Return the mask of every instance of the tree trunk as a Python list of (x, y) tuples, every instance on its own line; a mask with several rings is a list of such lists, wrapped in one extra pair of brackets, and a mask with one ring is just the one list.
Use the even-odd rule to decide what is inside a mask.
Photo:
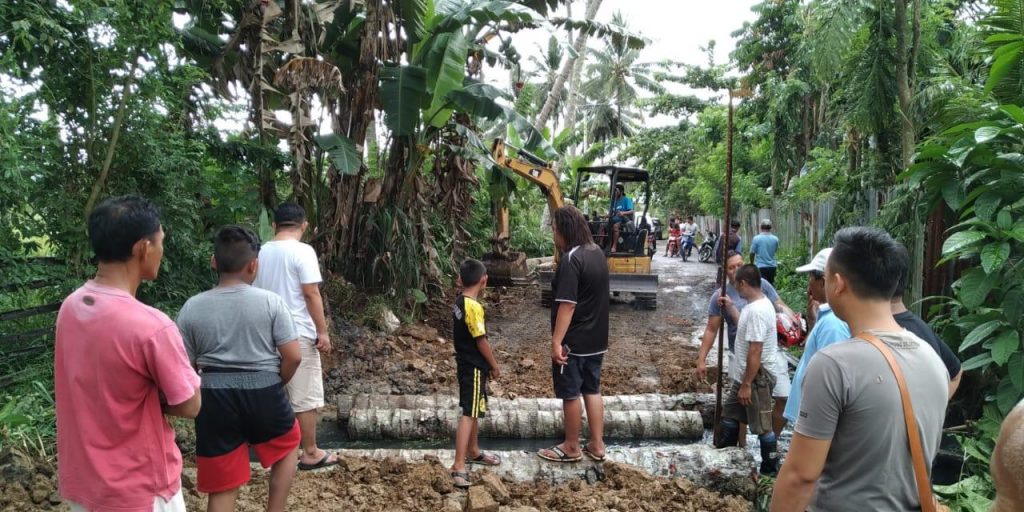
[(85, 206), (84, 215), (86, 223), (107, 181), (124, 120), (128, 100), (131, 95), (131, 88), (134, 83), (134, 76), (138, 63), (137, 55), (125, 79), (122, 93), (113, 125), (110, 139), (100, 173), (91, 190)]
[[(563, 90), (576, 61), (583, 53), (588, 35), (587, 31), (582, 30), (577, 37), (573, 46), (576, 56), (568, 55), (542, 108), (534, 124), (536, 131), (542, 132), (562, 95)], [(586, 21), (592, 21), (595, 17), (602, 0), (588, 0), (585, 16)]]
[[(456, 407), (445, 409), (359, 409), (350, 412), (347, 430), (350, 440), (372, 440), (387, 439), (412, 440), (453, 438), (462, 412)], [(702, 439), (704, 432), (704, 423), (700, 413), (693, 411), (604, 411), (604, 436), (612, 438), (653, 439)], [(488, 410), (486, 417), (479, 419), (479, 435), (485, 438), (523, 439), (552, 439), (564, 436), (563, 411)], [(582, 434), (587, 437), (586, 421)]]
[(911, 109), (912, 92), (910, 86), (909, 54), (913, 52), (908, 48), (907, 39), (907, 33), (906, 0), (895, 0), (895, 6), (894, 27), (896, 32), (896, 81), (901, 123), (900, 139), (901, 143), (901, 170), (909, 166), (912, 158), (915, 141), (915, 132)]
[[(706, 427), (711, 427), (713, 418), (715, 397), (712, 393), (687, 393), (676, 395), (654, 394), (630, 395), (610, 395), (603, 398), (605, 411), (655, 411), (660, 410), (671, 411), (684, 410), (701, 412)], [(339, 423), (347, 424), (353, 411), (365, 409), (432, 409), (437, 410), (457, 408), (458, 398), (451, 395), (381, 395), (359, 394), (357, 395), (338, 395), (337, 400), (338, 409), (337, 416)], [(561, 411), (563, 406), (562, 400), (550, 398), (535, 398), (522, 397), (513, 399), (492, 398), (488, 404), (488, 412), (501, 411)]]

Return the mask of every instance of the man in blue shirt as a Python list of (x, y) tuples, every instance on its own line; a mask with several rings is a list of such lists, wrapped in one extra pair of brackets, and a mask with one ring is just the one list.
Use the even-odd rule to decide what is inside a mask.
[(612, 233), (611, 252), (617, 252), (617, 245), (622, 224), (632, 219), (634, 214), (634, 204), (631, 198), (625, 195), (623, 184), (617, 184), (615, 189), (613, 207), (614, 212), (611, 217)]
[(773, 285), (777, 267), (776, 253), (779, 245), (779, 238), (772, 233), (772, 226), (771, 221), (767, 219), (763, 219), (760, 225), (761, 233), (754, 237), (751, 244), (750, 262), (758, 267), (761, 276)]
[(809, 279), (808, 292), (812, 299), (820, 304), (816, 321), (813, 328), (806, 341), (804, 351), (793, 378), (791, 392), (783, 413), (786, 419), (795, 423), (800, 409), (801, 390), (805, 372), (809, 362), (816, 352), (832, 344), (850, 339), (851, 335), (850, 329), (844, 321), (835, 316), (827, 302), (824, 284), (824, 278), (825, 266), (832, 249), (828, 248), (819, 252), (810, 263), (797, 268), (795, 272), (808, 274)]

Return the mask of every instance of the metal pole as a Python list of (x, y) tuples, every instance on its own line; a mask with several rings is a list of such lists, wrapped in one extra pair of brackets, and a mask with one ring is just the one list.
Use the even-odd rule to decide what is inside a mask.
[[(732, 173), (733, 169), (733, 92), (730, 88), (729, 92), (726, 171), (724, 215), (720, 238), (720, 256), (721, 264), (719, 270), (721, 285), (720, 297), (727, 296), (726, 258), (731, 216)], [(722, 399), (725, 334), (727, 329), (726, 312), (723, 307), (722, 312), (722, 324), (718, 333), (718, 360), (717, 364), (718, 372), (717, 378), (714, 435), (715, 445), (721, 440)]]

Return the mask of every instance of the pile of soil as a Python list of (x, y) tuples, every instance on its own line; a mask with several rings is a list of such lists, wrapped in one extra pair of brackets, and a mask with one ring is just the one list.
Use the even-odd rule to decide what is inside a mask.
[[(484, 489), (473, 493), (485, 492), (502, 505), (500, 511), (517, 512), (537, 512), (546, 511), (575, 512), (608, 510), (655, 511), (698, 511), (735, 512), (751, 510), (751, 504), (739, 497), (724, 496), (696, 487), (686, 479), (669, 479), (653, 477), (629, 466), (609, 462), (605, 464), (606, 480), (591, 485), (580, 480), (557, 486), (540, 483), (514, 483), (508, 481), (484, 484), (483, 480), (497, 481), (496, 477), (484, 471), (473, 472), (472, 481)], [(340, 470), (297, 474), (289, 499), (289, 510), (407, 511), (443, 511), (460, 512), (466, 509), (467, 493), (453, 488), (447, 469), (434, 459), (412, 464), (393, 459), (378, 461), (344, 458)], [(257, 474), (252, 482), (241, 491), (236, 511), (256, 511), (264, 509), (268, 491), (267, 474)], [(206, 497), (191, 490), (185, 492), (188, 509), (204, 510)], [(492, 485), (503, 489), (497, 492)]]
[[(425, 325), (405, 326), (392, 336), (349, 324), (335, 318), (335, 351), (325, 359), (325, 386), (329, 399), (337, 394), (369, 393), (382, 394), (457, 394), (450, 326), (439, 329)], [(610, 313), (610, 347), (603, 366), (602, 391), (607, 394), (706, 392), (711, 388), (695, 377), (694, 367), (697, 349), (692, 342), (694, 326), (690, 320), (665, 312), (635, 310), (625, 302), (613, 301)], [(542, 397), (551, 395), (549, 309), (539, 306), (539, 290), (535, 285), (502, 289), (489, 289), (482, 299), (486, 311), (489, 336), (502, 370), (502, 377), (491, 385), (491, 396), (508, 398), (523, 397)]]
[(16, 450), (7, 450), (0, 454), (0, 510), (6, 511), (11, 510), (47, 510), (56, 508), (61, 504), (62, 500), (57, 492), (56, 467), (52, 462), (31, 457)]

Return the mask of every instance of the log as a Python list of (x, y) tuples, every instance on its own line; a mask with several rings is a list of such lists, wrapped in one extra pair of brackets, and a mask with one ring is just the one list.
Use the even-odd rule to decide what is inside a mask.
[[(453, 438), (461, 412), (456, 409), (382, 409), (375, 408), (350, 410), (347, 432), (350, 440), (375, 440), (386, 439), (411, 440)], [(704, 424), (700, 413), (693, 411), (606, 411), (604, 417), (605, 437), (612, 438), (647, 439), (702, 439), (704, 432)], [(487, 438), (526, 439), (556, 438), (563, 435), (563, 411), (488, 410), (485, 417), (479, 420), (479, 436)], [(584, 421), (584, 436), (588, 435), (587, 423)]]
[[(621, 395), (603, 396), (605, 411), (619, 411), (690, 410), (699, 411), (704, 419), (705, 427), (710, 428), (713, 420), (715, 401), (714, 395), (710, 393), (688, 393), (673, 395), (655, 394)], [(342, 426), (347, 425), (351, 411), (359, 409), (429, 409), (442, 410), (458, 408), (458, 398), (450, 395), (381, 395), (357, 394), (355, 395), (339, 395), (337, 399), (338, 409), (338, 420)], [(513, 399), (490, 398), (488, 402), (488, 411), (561, 411), (563, 401), (553, 398), (531, 398), (521, 397)]]
[[(691, 444), (637, 448), (612, 448), (606, 453), (608, 461), (631, 465), (655, 476), (670, 478), (687, 478), (696, 485), (726, 494), (734, 494), (752, 498), (755, 490), (750, 474), (755, 465), (754, 456), (740, 448), (716, 449), (706, 444)], [(603, 465), (587, 459), (577, 463), (552, 463), (539, 458), (534, 452), (519, 451), (487, 451), (502, 457), (501, 465), (486, 468), (499, 475), (516, 481), (545, 482), (555, 485), (581, 479), (593, 482), (597, 472), (603, 471)], [(339, 459), (364, 458), (376, 461), (395, 458), (409, 462), (438, 461), (445, 467), (450, 467), (454, 459), (454, 450), (382, 449), (336, 449)]]

